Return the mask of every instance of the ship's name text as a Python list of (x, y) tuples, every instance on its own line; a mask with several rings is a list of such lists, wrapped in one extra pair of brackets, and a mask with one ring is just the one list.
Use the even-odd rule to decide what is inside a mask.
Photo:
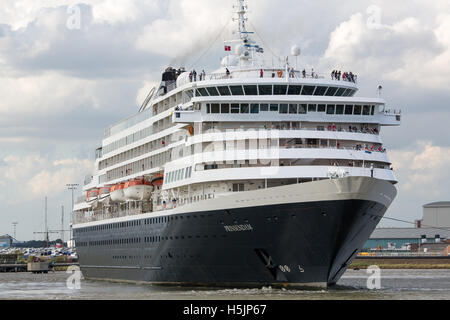
[(240, 225), (224, 226), (226, 232), (237, 232), (248, 231), (252, 231), (253, 229), (253, 227), (249, 224), (243, 224), (245, 225)]

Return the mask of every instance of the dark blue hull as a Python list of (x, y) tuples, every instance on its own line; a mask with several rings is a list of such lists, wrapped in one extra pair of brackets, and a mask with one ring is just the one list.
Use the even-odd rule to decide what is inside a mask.
[(133, 221), (76, 229), (74, 233), (82, 271), (85, 278), (147, 282), (162, 284), (177, 284), (191, 286), (249, 286), (282, 285), (300, 286), (304, 285), (323, 286), (335, 284), (367, 240), (387, 209), (383, 204), (365, 200), (336, 200), (332, 201), (311, 202), (180, 214), (171, 216)]

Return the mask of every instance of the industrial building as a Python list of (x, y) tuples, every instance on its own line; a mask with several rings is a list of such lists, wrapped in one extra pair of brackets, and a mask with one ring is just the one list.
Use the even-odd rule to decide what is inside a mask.
[(442, 228), (450, 228), (450, 201), (446, 201), (444, 202), (436, 202), (424, 205), (423, 208), (423, 219), (420, 221), (421, 225), (426, 226)]
[(11, 236), (7, 235), (2, 235), (4, 236), (0, 236), (0, 248), (7, 248), (11, 247), (13, 242), (13, 238)]
[(450, 229), (446, 230), (433, 228), (377, 228), (366, 243), (363, 249), (399, 249), (410, 250), (414, 248), (414, 244), (422, 244), (441, 243), (446, 242), (447, 239), (450, 239)]
[(442, 201), (440, 202), (435, 202), (423, 205), (423, 216), (421, 220), (416, 220), (414, 228), (377, 228), (366, 243), (363, 250), (392, 250), (396, 251), (400, 250), (416, 252), (420, 249), (421, 252), (445, 251), (450, 244), (450, 201)]

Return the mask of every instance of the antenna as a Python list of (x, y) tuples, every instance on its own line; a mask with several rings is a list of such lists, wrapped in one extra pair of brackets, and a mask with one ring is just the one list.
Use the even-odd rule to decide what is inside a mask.
[(62, 204), (61, 209), (61, 239), (64, 244), (64, 207)]
[(47, 195), (45, 198), (45, 228), (46, 236), (47, 248), (48, 246), (49, 239), (48, 232), (48, 226), (47, 221), (48, 223), (47, 216)]
[(13, 229), (14, 239), (16, 239), (16, 228), (18, 224), (18, 222), (13, 222), (12, 225), (13, 225)]
[(73, 194), (74, 190), (76, 190), (79, 185), (77, 184), (66, 184), (66, 188), (67, 186), (68, 190), (71, 190), (72, 200), (72, 207), (71, 211), (72, 213), (70, 219), (70, 230), (69, 239), (71, 242), (72, 238), (72, 227), (74, 211), (73, 212), (74, 202), (74, 198)]
[(377, 92), (378, 98), (381, 98), (382, 92), (383, 87), (380, 85), (379, 85), (377, 89)]

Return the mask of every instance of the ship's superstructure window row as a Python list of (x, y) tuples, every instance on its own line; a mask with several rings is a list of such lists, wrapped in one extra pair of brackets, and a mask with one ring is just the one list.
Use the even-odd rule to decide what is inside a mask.
[(300, 85), (279, 85), (235, 85), (200, 88), (196, 89), (196, 96), (208, 97), (209, 96), (240, 96), (244, 95), (253, 96), (261, 95), (261, 96), (284, 95), (324, 96), (351, 97), (356, 93), (357, 89), (347, 88), (343, 88), (328, 86)]
[(188, 167), (186, 168), (181, 169), (174, 171), (168, 172), (165, 177), (165, 179), (167, 182), (168, 183), (179, 181), (185, 179), (191, 178), (192, 174), (192, 167)]
[(157, 133), (175, 126), (176, 124), (171, 122), (170, 116), (167, 117), (159, 121), (155, 122), (150, 126), (136, 132), (125, 137), (115, 141), (103, 147), (103, 155), (107, 154), (114, 151), (118, 149), (139, 141), (150, 136), (155, 133)]
[(374, 105), (333, 104), (308, 104), (286, 103), (216, 103), (211, 103), (213, 104), (206, 103), (206, 113), (211, 114), (258, 114), (261, 112), (277, 112), (280, 114), (304, 114), (320, 112), (325, 113), (328, 115), (371, 115), (375, 115), (376, 106)]
[[(275, 122), (267, 123), (249, 123), (244, 126), (249, 130), (253, 129), (266, 130), (302, 130), (325, 131), (331, 131), (370, 134), (379, 134), (378, 126), (368, 125), (358, 125), (358, 127), (351, 123), (334, 125), (334, 123), (318, 123), (296, 122)], [(99, 162), (99, 170), (103, 170), (115, 165), (167, 147), (170, 148), (169, 141), (185, 140), (187, 133), (178, 134), (178, 138), (172, 135), (158, 139), (108, 158)], [(152, 155), (139, 164), (127, 168), (123, 168), (117, 171), (123, 171), (136, 172), (137, 169), (142, 168), (143, 171), (155, 168), (162, 164), (157, 155)], [(235, 129), (232, 124), (222, 123), (220, 125), (204, 123), (202, 130), (205, 133), (213, 128), (215, 133), (219, 130)], [(112, 180), (106, 177), (101, 180), (102, 183)], [(366, 142), (359, 141), (362, 146)], [(171, 156), (163, 158), (171, 160)], [(151, 159), (149, 163), (147, 159)], [(171, 155), (173, 153), (169, 151)]]

